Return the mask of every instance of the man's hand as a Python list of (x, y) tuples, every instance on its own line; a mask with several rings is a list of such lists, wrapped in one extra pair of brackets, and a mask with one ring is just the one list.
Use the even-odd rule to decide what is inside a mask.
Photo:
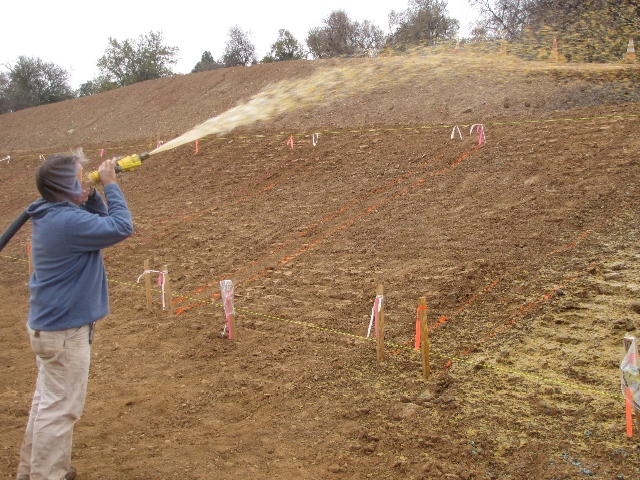
[(105, 186), (109, 184), (117, 182), (117, 178), (115, 170), (116, 158), (112, 158), (103, 162), (98, 168), (98, 171), (102, 185)]

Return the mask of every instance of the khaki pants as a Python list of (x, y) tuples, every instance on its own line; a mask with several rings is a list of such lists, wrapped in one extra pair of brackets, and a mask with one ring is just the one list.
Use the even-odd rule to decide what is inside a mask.
[(75, 423), (80, 417), (84, 407), (88, 378), (90, 358), (89, 325), (82, 327), (59, 331), (35, 331), (28, 328), (32, 348), (36, 356), (38, 375), (29, 418), (20, 455), (20, 461), (17, 478), (21, 480), (62, 480), (70, 468), (73, 429)]

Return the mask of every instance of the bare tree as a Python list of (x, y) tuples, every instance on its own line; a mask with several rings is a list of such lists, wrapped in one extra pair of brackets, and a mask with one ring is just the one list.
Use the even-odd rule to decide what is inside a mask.
[(366, 20), (358, 25), (358, 32), (356, 42), (356, 51), (360, 52), (366, 56), (376, 56), (384, 46), (387, 38), (381, 28), (369, 21)]
[(229, 38), (226, 43), (225, 50), (222, 57), (221, 62), (225, 67), (238, 66), (247, 66), (257, 62), (254, 45), (250, 39), (250, 32), (245, 32), (237, 25), (229, 29)]
[(624, 54), (628, 38), (636, 34), (640, 26), (640, 3), (636, 0), (469, 0), (471, 4), (478, 7), (481, 17), (474, 30), (475, 39), (487, 39), (502, 38), (520, 45), (513, 51), (526, 58), (544, 58), (548, 56), (549, 46), (555, 37), (562, 45), (562, 57), (568, 60), (576, 59), (589, 62), (612, 61), (620, 59)]
[[(540, 22), (539, 15), (541, 0), (469, 0), (471, 4), (476, 6), (480, 12), (481, 18), (476, 27), (488, 38), (502, 38), (511, 41), (521, 37), (527, 27)], [(566, 2), (569, 8), (573, 8), (575, 0), (571, 0)], [(544, 7), (550, 7), (551, 2), (544, 0), (547, 5)]]

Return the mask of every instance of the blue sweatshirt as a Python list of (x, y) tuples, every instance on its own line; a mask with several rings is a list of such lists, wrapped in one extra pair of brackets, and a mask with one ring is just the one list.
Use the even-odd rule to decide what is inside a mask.
[(132, 219), (125, 200), (118, 185), (114, 183), (104, 187), (108, 208), (97, 191), (94, 198), (79, 206), (69, 202), (47, 202), (42, 199), (35, 202), (28, 207), (27, 211), (31, 217), (33, 227), (32, 240), (32, 255), (34, 270), (29, 283), (31, 293), (28, 323), (33, 330), (54, 331), (84, 326), (106, 316), (109, 312), (107, 280), (101, 249), (112, 246), (125, 239), (133, 233)]

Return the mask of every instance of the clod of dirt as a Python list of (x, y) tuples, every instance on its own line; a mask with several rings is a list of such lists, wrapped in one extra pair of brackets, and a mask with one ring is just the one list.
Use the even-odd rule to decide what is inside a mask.
[(426, 390), (420, 394), (417, 398), (415, 402), (416, 404), (420, 405), (424, 405), (430, 403), (435, 399), (435, 395), (429, 390)]
[(411, 418), (417, 414), (420, 410), (420, 406), (412, 403), (406, 404), (399, 404), (393, 405), (390, 409), (389, 414), (391, 418), (398, 421), (405, 420)]
[(609, 268), (613, 271), (619, 271), (625, 268), (624, 262), (616, 262), (609, 266)]

